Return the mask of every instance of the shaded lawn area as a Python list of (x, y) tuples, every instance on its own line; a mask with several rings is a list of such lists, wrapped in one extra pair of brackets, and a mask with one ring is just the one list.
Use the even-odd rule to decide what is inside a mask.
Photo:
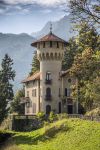
[(28, 132), (24, 133), (23, 132), (17, 133), (13, 136), (13, 140), (16, 146), (21, 150), (100, 150), (100, 123), (90, 121), (86, 121), (78, 119), (64, 119), (59, 121), (58, 121), (38, 130), (32, 132)]

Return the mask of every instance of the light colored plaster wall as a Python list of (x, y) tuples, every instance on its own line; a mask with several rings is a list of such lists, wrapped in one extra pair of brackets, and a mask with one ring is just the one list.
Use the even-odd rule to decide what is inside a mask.
[[(47, 104), (51, 105), (52, 110), (56, 110), (57, 113), (58, 111), (58, 102), (60, 101), (59, 94), (60, 83), (59, 78), (59, 73), (61, 70), (61, 61), (54, 61), (50, 60), (52, 61), (41, 61), (40, 64), (40, 70), (41, 74), (40, 78), (41, 82), (40, 80), (41, 95), (42, 109), (42, 111), (45, 111), (46, 109), (46, 105), (49, 105)], [(47, 101), (45, 100), (46, 90), (47, 87), (50, 87), (51, 89), (51, 91), (52, 101)], [(52, 84), (50, 85), (45, 84), (46, 74), (47, 71), (51, 72), (51, 74)]]
[[(43, 44), (41, 42), (40, 49), (37, 50), (37, 55), (40, 62), (40, 73), (41, 71), (40, 80), (41, 95), (40, 99), (41, 103), (41, 111), (47, 112), (46, 111), (46, 107), (47, 105), (51, 105), (51, 109), (56, 111), (58, 114), (58, 104), (61, 100), (61, 98), (59, 96), (59, 89), (61, 86), (61, 84), (59, 78), (59, 74), (61, 70), (62, 62), (62, 60), (64, 56), (64, 45), (63, 43), (59, 43), (59, 48), (57, 48), (57, 42), (53, 42), (52, 48), (50, 48), (50, 42), (46, 42), (45, 47), (46, 48), (43, 48)], [(52, 83), (51, 85), (47, 85), (45, 84), (46, 74), (47, 71), (51, 72)], [(52, 99), (51, 101), (47, 101), (45, 100), (46, 90), (47, 87), (50, 87), (51, 89), (51, 93)], [(52, 53), (54, 57), (53, 56), (53, 60), (51, 57), (47, 58), (46, 55), (48, 53), (50, 57), (51, 52)], [(60, 53), (60, 58), (59, 56), (56, 60), (55, 54), (59, 55)], [(45, 57), (38, 57), (40, 56), (44, 56), (42, 55), (43, 53)]]
[[(66, 76), (62, 77), (62, 97), (65, 97), (65, 88), (70, 89), (72, 88), (72, 85), (76, 85), (77, 82), (77, 79), (75, 77), (72, 77), (68, 74)], [(73, 113), (76, 113), (77, 111), (76, 109), (77, 109), (76, 107), (78, 107), (76, 106), (76, 102), (73, 103)], [(67, 103), (66, 103), (66, 107), (63, 107), (63, 111), (67, 111)], [(71, 83), (68, 82), (68, 79), (71, 79)], [(67, 99), (67, 97), (66, 98)], [(66, 102), (67, 102), (67, 101)]]
[[(29, 92), (29, 96), (30, 100), (32, 103), (32, 104), (29, 108), (25, 107), (25, 114), (34, 114), (38, 113), (39, 110), (38, 109), (39, 93), (38, 80), (34, 81), (32, 81), (27, 84), (25, 84), (25, 97), (27, 97), (27, 92)], [(33, 90), (36, 89), (36, 97), (33, 97), (32, 94), (32, 90)], [(36, 113), (32, 113), (35, 111), (33, 111), (34, 105), (33, 107), (34, 103), (36, 106)], [(29, 109), (29, 113), (27, 113), (27, 109)]]

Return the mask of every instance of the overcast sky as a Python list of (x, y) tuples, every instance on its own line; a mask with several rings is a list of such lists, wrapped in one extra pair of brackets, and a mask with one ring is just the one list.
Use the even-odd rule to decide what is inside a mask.
[(67, 7), (68, 0), (0, 0), (0, 32), (7, 33), (23, 33), (21, 32), (30, 33), (35, 32), (39, 30), (49, 21), (53, 21), (58, 20), (64, 16), (65, 14), (66, 13), (62, 10)]

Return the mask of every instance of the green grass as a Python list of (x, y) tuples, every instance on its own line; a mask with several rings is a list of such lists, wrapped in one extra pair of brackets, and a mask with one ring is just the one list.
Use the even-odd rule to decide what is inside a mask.
[(100, 150), (100, 123), (90, 121), (86, 121), (78, 119), (64, 119), (62, 120), (61, 120), (46, 126), (45, 127), (35, 131), (31, 132), (21, 133), (23, 132), (18, 133), (18, 131), (13, 137), (12, 143), (4, 149), (2, 150)]

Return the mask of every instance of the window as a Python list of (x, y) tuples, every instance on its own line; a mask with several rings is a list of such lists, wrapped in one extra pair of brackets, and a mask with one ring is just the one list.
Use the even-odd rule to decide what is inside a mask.
[(71, 79), (69, 77), (68, 82), (71, 83)]
[(60, 87), (59, 90), (59, 98), (61, 96), (60, 93)]
[(59, 48), (59, 42), (57, 42), (57, 48)]
[(67, 96), (67, 88), (65, 88), (65, 96)]
[(47, 72), (46, 75), (46, 80), (51, 80), (51, 72)]
[(36, 89), (33, 89), (32, 92), (32, 96), (35, 97), (36, 97), (37, 93), (36, 94)]
[(64, 44), (62, 42), (62, 50), (64, 48)]
[(66, 96), (70, 97), (71, 95), (71, 89), (69, 89), (65, 88), (65, 96)]
[(46, 94), (47, 96), (51, 96), (51, 89), (49, 88), (46, 89)]
[(36, 113), (36, 103), (33, 103), (33, 113)]
[(35, 98), (37, 94), (36, 93), (36, 88), (35, 91)]
[(46, 114), (49, 115), (51, 111), (51, 107), (52, 106), (48, 105), (46, 107)]
[(43, 42), (43, 48), (45, 48), (45, 42)]
[(38, 43), (38, 47), (40, 50), (40, 43)]
[(67, 89), (67, 96), (70, 97), (71, 95), (71, 89)]
[(52, 41), (50, 41), (50, 47), (52, 47)]
[(27, 91), (27, 97), (29, 97), (29, 91)]

